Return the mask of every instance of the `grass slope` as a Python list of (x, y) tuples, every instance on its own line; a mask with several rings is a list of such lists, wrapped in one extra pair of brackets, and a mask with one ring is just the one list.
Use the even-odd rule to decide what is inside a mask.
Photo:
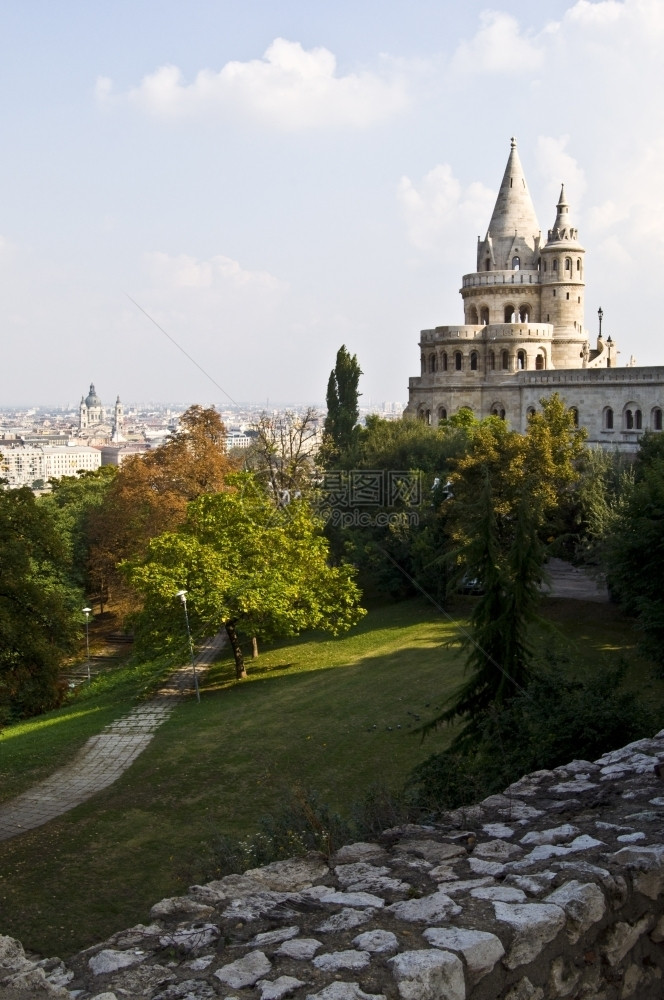
[[(257, 661), (249, 661), (250, 680), (236, 683), (228, 656), (208, 671), (200, 706), (192, 699), (180, 704), (143, 754), (117, 783), (70, 813), (40, 829), (0, 844), (0, 932), (16, 936), (40, 953), (65, 955), (147, 917), (150, 905), (162, 897), (179, 893), (206, 874), (204, 858), (215, 833), (243, 835), (255, 830), (260, 816), (276, 809), (296, 783), (315, 788), (323, 800), (345, 812), (368, 786), (380, 779), (396, 789), (415, 763), (444, 746), (450, 735), (441, 731), (423, 743), (411, 731), (418, 715), (424, 720), (459, 681), (463, 672), (453, 626), (422, 601), (411, 601), (374, 610), (350, 635), (334, 639), (311, 635), (264, 649)], [(627, 624), (606, 606), (551, 600), (548, 614), (557, 622), (557, 639), (546, 633), (540, 641), (565, 647), (576, 670), (628, 656), (636, 685), (650, 685), (649, 698), (662, 704), (664, 685), (650, 680), (645, 666), (634, 654), (635, 641)], [(39, 744), (52, 769), (55, 734), (72, 732), (80, 742), (84, 720), (95, 718), (91, 712), (52, 723), (37, 719), (31, 724), (33, 761)], [(13, 739), (11, 729), (0, 744), (0, 754)], [(468, 603), (462, 602), (456, 612), (462, 618)], [(28, 740), (26, 730), (15, 738)]]

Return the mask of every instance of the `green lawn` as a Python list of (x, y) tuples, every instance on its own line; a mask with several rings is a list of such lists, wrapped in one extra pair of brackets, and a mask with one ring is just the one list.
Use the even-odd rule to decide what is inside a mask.
[[(429, 715), (460, 679), (462, 670), (454, 625), (420, 600), (374, 609), (350, 635), (334, 639), (318, 635), (266, 647), (257, 661), (248, 661), (250, 679), (235, 683), (231, 658), (224, 658), (206, 674), (200, 706), (192, 699), (181, 702), (145, 752), (116, 784), (59, 820), (0, 845), (0, 932), (18, 936), (27, 946), (44, 954), (66, 955), (135, 922), (146, 921), (150, 905), (164, 896), (179, 893), (205, 873), (201, 861), (214, 834), (244, 835), (255, 830), (260, 817), (278, 807), (296, 782), (316, 789), (322, 799), (343, 813), (371, 783), (381, 780), (397, 789), (412, 766), (447, 743), (448, 733), (436, 733), (423, 744), (411, 729)], [(636, 685), (650, 685), (650, 699), (662, 704), (664, 684), (651, 681), (646, 666), (636, 657), (631, 629), (612, 607), (550, 600), (547, 613), (557, 625), (557, 639), (544, 634), (542, 642), (563, 646), (576, 670), (628, 656)], [(3, 734), (0, 751), (3, 760), (9, 747), (22, 778), (56, 767), (89, 733), (123, 707), (119, 691), (96, 704), (93, 687), (86, 701)], [(463, 599), (453, 613), (463, 620), (472, 599)], [(132, 702), (126, 688), (124, 711)]]

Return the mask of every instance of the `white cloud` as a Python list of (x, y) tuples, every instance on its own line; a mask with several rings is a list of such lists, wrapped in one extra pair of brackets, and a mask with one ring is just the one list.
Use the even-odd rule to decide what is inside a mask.
[[(187, 84), (178, 66), (166, 65), (145, 76), (139, 86), (131, 89), (126, 96), (131, 103), (150, 114), (170, 118), (222, 113), (245, 114), (277, 127), (289, 130), (335, 126), (363, 127), (386, 118), (401, 110), (407, 103), (402, 73), (392, 70), (382, 75), (367, 71), (338, 75), (335, 55), (323, 46), (307, 50), (298, 42), (276, 38), (261, 59), (228, 62), (218, 71), (206, 69), (200, 71), (193, 82)], [(97, 97), (108, 101), (112, 90), (111, 81), (102, 77), (97, 82)]]
[(155, 284), (172, 288), (189, 289), (245, 290), (254, 293), (258, 291), (276, 291), (285, 287), (281, 281), (267, 272), (246, 270), (236, 261), (226, 256), (216, 255), (208, 260), (200, 260), (184, 254), (174, 256), (160, 252), (151, 252), (144, 255), (144, 259), (150, 278)]
[(541, 45), (537, 38), (522, 31), (516, 18), (507, 13), (498, 11), (485, 11), (480, 14), (480, 29), (470, 41), (462, 41), (453, 55), (450, 68), (453, 74), (501, 73), (512, 75), (517, 75), (534, 71), (542, 65), (544, 56)]
[(449, 164), (440, 164), (433, 168), (423, 179), (418, 189), (408, 177), (402, 177), (398, 190), (398, 196), (410, 241), (416, 248), (424, 250), (437, 249), (458, 256), (459, 238), (467, 244), (469, 233), (484, 231), (491, 213), (496, 194), (478, 182), (473, 182), (464, 189), (453, 173)]
[(536, 159), (539, 171), (544, 180), (547, 190), (557, 199), (560, 192), (561, 184), (565, 184), (565, 192), (568, 200), (574, 209), (580, 205), (586, 189), (586, 180), (584, 171), (577, 162), (566, 150), (570, 138), (568, 134), (557, 138), (546, 136), (538, 137), (536, 148)]

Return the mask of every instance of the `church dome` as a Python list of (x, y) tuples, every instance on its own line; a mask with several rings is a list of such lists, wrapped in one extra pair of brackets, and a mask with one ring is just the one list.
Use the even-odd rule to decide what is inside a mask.
[(85, 400), (87, 407), (98, 407), (102, 405), (100, 400), (96, 393), (94, 384), (91, 384), (89, 393)]

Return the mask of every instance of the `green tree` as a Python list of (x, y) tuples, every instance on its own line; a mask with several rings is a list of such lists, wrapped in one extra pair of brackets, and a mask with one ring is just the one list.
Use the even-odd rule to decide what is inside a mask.
[(467, 724), (456, 742), (468, 741), (482, 722), (482, 714), (493, 705), (504, 705), (526, 686), (532, 674), (533, 656), (527, 633), (537, 616), (546, 552), (544, 541), (550, 537), (558, 507), (579, 478), (576, 464), (583, 452), (584, 433), (575, 428), (573, 418), (558, 396), (541, 401), (543, 412), (531, 418), (526, 435), (511, 431), (503, 421), (492, 417), (481, 422), (474, 432), (468, 452), (457, 461), (451, 478), (453, 495), (448, 508), (450, 530), (455, 543), (456, 577), (477, 580), (482, 592), (472, 612), (469, 632), (462, 641), (467, 653), (466, 663), (470, 676), (443, 713), (432, 724), (461, 717)]
[(34, 715), (54, 707), (60, 700), (59, 669), (65, 656), (74, 651), (79, 630), (76, 620), (76, 608), (80, 606), (80, 595), (68, 583), (68, 549), (66, 540), (50, 511), (37, 503), (29, 488), (0, 492), (0, 557), (2, 568), (0, 579), (0, 717), (8, 718)]
[(225, 492), (203, 496), (190, 504), (186, 518), (177, 531), (163, 534), (149, 542), (145, 558), (127, 561), (125, 569), (133, 586), (145, 596), (145, 606), (136, 619), (139, 643), (162, 646), (181, 641), (174, 637), (174, 595), (182, 588), (187, 590), (192, 631), (199, 637), (225, 628), (233, 651), (238, 679), (246, 675), (239, 633), (249, 637), (294, 636), (306, 629), (321, 629), (336, 633), (350, 628), (363, 614), (353, 568), (347, 564), (331, 567), (328, 560), (328, 547), (319, 523), (304, 500), (292, 501), (287, 507), (275, 508), (273, 501), (252, 475), (246, 473), (229, 476)]
[(358, 393), (359, 379), (362, 374), (356, 355), (351, 356), (343, 344), (337, 354), (335, 366), (329, 377), (326, 396), (327, 412), (325, 423), (325, 432), (328, 438), (330, 453), (339, 457), (346, 456), (351, 452), (357, 436), (355, 432), (359, 416)]
[(51, 492), (38, 498), (38, 506), (47, 510), (57, 525), (68, 554), (69, 578), (72, 586), (82, 589), (89, 595), (98, 594), (102, 613), (104, 596), (91, 571), (91, 521), (94, 513), (103, 506), (118, 469), (113, 466), (103, 466), (96, 470), (83, 472), (78, 476), (68, 476), (50, 480)]
[(113, 592), (126, 609), (135, 604), (135, 595), (127, 594), (122, 588), (123, 578), (116, 568), (121, 560), (144, 554), (150, 539), (168, 530), (174, 530), (185, 518), (189, 502), (204, 493), (211, 493), (223, 488), (226, 474), (235, 467), (225, 450), (225, 428), (216, 409), (192, 406), (180, 417), (180, 428), (163, 445), (144, 455), (133, 456), (125, 460), (100, 505), (90, 512), (88, 526), (90, 542), (90, 573), (96, 589), (107, 594)]
[(644, 651), (656, 664), (660, 673), (664, 675), (664, 593), (662, 589), (662, 566), (664, 562), (664, 436), (647, 431), (643, 436), (634, 466), (634, 483), (627, 491), (608, 548), (608, 579), (610, 588), (626, 612), (636, 617), (641, 634)]

